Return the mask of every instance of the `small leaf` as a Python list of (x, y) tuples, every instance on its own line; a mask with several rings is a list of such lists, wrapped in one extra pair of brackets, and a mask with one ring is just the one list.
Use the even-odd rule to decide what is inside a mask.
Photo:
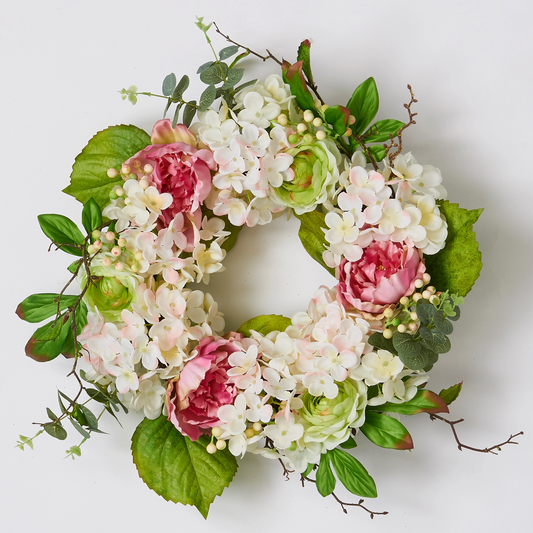
[(66, 450), (66, 453), (71, 455), (72, 456), (76, 455), (77, 457), (81, 456), (81, 449), (77, 446), (73, 445), (69, 450)]
[(392, 339), (386, 339), (381, 332), (375, 332), (368, 338), (368, 343), (375, 348), (385, 350), (397, 356), (397, 352), (394, 347)]
[(439, 395), (446, 404), (449, 405), (458, 398), (462, 388), (462, 382), (452, 386), (447, 389), (444, 389), (440, 391)]
[(374, 481), (360, 462), (347, 452), (338, 449), (334, 449), (327, 452), (330, 457), (332, 463), (338, 478), (348, 491), (359, 496), (373, 498), (377, 497), (377, 491)]
[(438, 310), (435, 314), (434, 319), (434, 323), (436, 328), (444, 335), (450, 335), (453, 331), (453, 326), (450, 321), (446, 319), (446, 316), (442, 310)]
[(383, 160), (386, 154), (386, 153), (385, 149), (383, 145), (374, 145), (367, 147), (368, 150), (375, 162), (379, 162)]
[(353, 438), (354, 437), (350, 437), (349, 439), (340, 444), (340, 447), (343, 449), (353, 449), (357, 447), (357, 444)]
[(227, 449), (218, 451), (214, 454), (210, 454), (205, 450), (210, 439), (204, 435), (195, 442), (182, 435), (164, 415), (155, 420), (144, 419), (137, 428), (132, 438), (132, 447), (133, 459), (141, 478), (153, 490), (167, 500), (195, 506), (206, 519), (210, 505), (216, 496), (222, 494), (223, 489), (229, 485), (237, 470), (236, 458)]
[(392, 412), (404, 415), (414, 415), (422, 412), (431, 413), (448, 413), (449, 411), (445, 401), (440, 396), (429, 390), (419, 390), (414, 397), (410, 400), (401, 404), (391, 403), (388, 402), (384, 404), (376, 406), (369, 406), (367, 409), (383, 412)]
[(198, 111), (203, 112), (207, 110), (215, 100), (216, 95), (216, 91), (215, 86), (211, 84), (204, 90), (200, 97)]
[(183, 75), (172, 94), (171, 98), (175, 101), (177, 101), (181, 99), (184, 93), (189, 86), (190, 81), (188, 76), (187, 75)]
[(330, 462), (329, 454), (325, 453), (327, 454), (322, 454), (316, 475), (316, 486), (319, 493), (324, 497), (328, 496), (334, 491), (336, 483), (335, 477), (331, 469)]
[(255, 79), (244, 83), (234, 89), (234, 92), (237, 93), (244, 89), (245, 88), (253, 85), (259, 80)]
[(200, 66), (197, 71), (197, 72), (195, 73), (200, 74), (206, 70), (212, 65), (215, 63), (212, 61), (208, 61)]
[(67, 269), (71, 274), (76, 274), (78, 267), (80, 264), (81, 260), (77, 260), (73, 262), (67, 267)]
[(189, 127), (196, 113), (196, 101), (194, 100), (189, 102), (185, 105), (185, 107), (183, 115), (183, 124), (187, 127)]
[(238, 52), (239, 48), (239, 47), (235, 45), (231, 45), (224, 48), (219, 52), (219, 58), (222, 60), (226, 59), (233, 56), (234, 55)]
[(298, 48), (297, 57), (297, 61), (302, 61), (302, 69), (310, 83), (313, 84), (313, 77), (311, 67), (310, 56), (310, 52), (311, 44), (310, 40), (306, 39), (307, 40), (302, 41)]
[(418, 317), (422, 322), (427, 323), (431, 323), (435, 314), (437, 310), (435, 306), (426, 299), (421, 298), (417, 303), (416, 308), (416, 312)]
[(79, 406), (86, 420), (86, 424), (90, 429), (94, 430), (98, 429), (98, 421), (95, 415), (85, 406), (81, 405)]
[(384, 448), (404, 450), (413, 448), (413, 442), (411, 437), (407, 430), (399, 421), (384, 414), (377, 413), (373, 411), (367, 411), (364, 424), (360, 428), (361, 432), (372, 442), (377, 445)]
[(301, 222), (298, 235), (305, 249), (310, 256), (321, 265), (333, 276), (335, 276), (335, 270), (329, 267), (324, 263), (323, 254), (326, 245), (325, 234), (323, 230), (328, 228), (325, 222), (325, 215), (317, 211), (313, 211), (300, 215), (296, 215)]
[(228, 64), (221, 62), (219, 62), (212, 65), (200, 74), (200, 78), (203, 83), (208, 84), (217, 84), (225, 81), (227, 75), (228, 69)]
[(37, 329), (26, 345), (25, 350), (26, 355), (39, 362), (46, 362), (52, 360), (60, 354), (68, 334), (71, 322), (70, 316), (65, 323), (62, 315), (57, 321), (53, 320)]
[(101, 226), (103, 222), (102, 217), (102, 213), (100, 208), (96, 201), (91, 197), (84, 206), (82, 213), (82, 223), (84, 227), (87, 232), (87, 234), (91, 234), (93, 230), (94, 230)]
[(165, 77), (162, 86), (162, 92), (164, 96), (171, 96), (176, 86), (176, 77), (174, 73), (171, 73)]
[(100, 403), (105, 404), (108, 402), (108, 398), (105, 396), (100, 392), (95, 389), (91, 388), (86, 388), (86, 393), (94, 400)]
[(416, 342), (411, 334), (406, 333), (402, 333), (395, 331), (392, 338), (394, 348), (396, 349), (399, 355), (403, 354), (412, 357), (414, 357), (418, 355), (420, 351), (420, 345)]
[(296, 101), (298, 105), (302, 110), (315, 109), (314, 99), (307, 87), (302, 71), (303, 65), (303, 61), (299, 61), (292, 65), (286, 61), (284, 61), (282, 67), (282, 72), (284, 81), (289, 84), (291, 90), (291, 94), (295, 96)]
[(123, 162), (147, 146), (151, 144), (150, 135), (133, 125), (121, 125), (111, 127), (96, 134), (76, 158), (71, 176), (71, 184), (62, 191), (72, 196), (84, 204), (92, 197), (102, 209), (109, 204), (109, 194), (115, 185), (124, 183), (120, 175), (111, 180), (107, 175), (107, 170), (111, 168), (120, 169)]
[(421, 344), (426, 347), (430, 350), (438, 354), (442, 354), (447, 353), (451, 350), (451, 342), (447, 337), (443, 337), (442, 341), (435, 339), (437, 332), (436, 331), (432, 334), (434, 335), (434, 339), (430, 340), (424, 339), (420, 341), (420, 345)]
[(233, 68), (229, 70), (227, 79), (223, 85), (222, 85), (221, 89), (225, 90), (233, 87), (240, 82), (242, 78), (244, 73), (244, 69), (240, 68)]
[(182, 102), (181, 104), (180, 102), (176, 107), (173, 118), (172, 124), (172, 128), (175, 128), (179, 120), (179, 115), (180, 111), (183, 106)]
[(44, 214), (38, 216), (39, 225), (47, 237), (62, 250), (73, 255), (82, 256), (82, 251), (78, 247), (84, 244), (84, 236), (78, 228), (75, 223), (65, 216), (56, 214)]
[(438, 203), (441, 214), (445, 216), (448, 226), (448, 234), (445, 247), (435, 255), (425, 256), (426, 269), (431, 276), (431, 282), (438, 290), (443, 291), (447, 290), (460, 296), (465, 296), (470, 291), (480, 274), (482, 266), (481, 256), (473, 227), (481, 214), (482, 209), (468, 210), (460, 208), (458, 204), (453, 204), (447, 201), (439, 201)]
[(41, 293), (32, 295), (28, 297), (19, 304), (17, 308), (16, 313), (20, 318), (30, 323), (38, 323), (75, 304), (79, 296), (62, 295), (51, 293)]
[[(311, 463), (309, 463), (307, 468), (306, 469), (301, 475), (303, 477), (307, 477), (311, 472), (314, 469), (315, 465)], [(21, 438), (20, 436), (21, 440), (22, 440), (22, 435)]]
[(395, 138), (398, 130), (405, 126), (405, 123), (393, 119), (379, 120), (371, 126), (363, 135), (365, 144), (369, 143), (382, 142), (388, 141), (390, 138), (390, 133)]
[(350, 114), (350, 110), (345, 107), (336, 105), (337, 106), (332, 106), (326, 109), (324, 113), (324, 118), (327, 123), (331, 125), (336, 133), (342, 136), (346, 131), (348, 127), (348, 123)]
[(364, 132), (374, 118), (379, 108), (379, 96), (375, 81), (371, 76), (358, 86), (354, 92), (347, 105), (350, 110), (351, 114), (355, 117), (356, 121), (351, 127), (354, 134), (359, 135)]
[(46, 411), (48, 416), (50, 420), (54, 421), (58, 419), (58, 417), (48, 408), (46, 408)]
[(292, 325), (291, 319), (280, 315), (263, 315), (250, 319), (240, 326), (237, 332), (242, 334), (248, 338), (250, 335), (250, 330), (256, 331), (264, 336), (273, 331), (277, 331), (284, 332), (286, 328)]
[(83, 437), (87, 439), (90, 438), (90, 433), (83, 429), (81, 425), (74, 419), (73, 418), (69, 418), (70, 421), (73, 426)]
[(43, 425), (43, 429), (51, 436), (59, 440), (65, 440), (67, 437), (67, 433), (61, 424), (57, 423), (58, 424), (47, 424)]

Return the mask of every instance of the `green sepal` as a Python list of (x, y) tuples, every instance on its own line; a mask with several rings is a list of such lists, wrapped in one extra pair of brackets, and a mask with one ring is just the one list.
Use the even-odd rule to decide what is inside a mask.
[(39, 362), (46, 362), (54, 359), (60, 354), (68, 334), (71, 322), (71, 316), (65, 322), (65, 316), (61, 315), (57, 320), (53, 320), (36, 330), (26, 345), (25, 352), (27, 356)]
[(182, 435), (163, 415), (154, 420), (144, 419), (136, 429), (132, 438), (132, 453), (139, 475), (151, 489), (168, 501), (195, 506), (205, 519), (207, 517), (209, 508), (215, 497), (221, 495), (223, 490), (232, 480), (237, 470), (236, 458), (227, 449), (218, 451), (214, 454), (209, 454), (205, 449), (210, 440), (205, 434), (196, 441), (192, 441), (187, 437)]
[(376, 84), (374, 79), (370, 77), (358, 86), (355, 90), (347, 105), (352, 115), (355, 117), (356, 121), (351, 127), (354, 134), (361, 135), (366, 129), (374, 118), (379, 108), (379, 97)]
[(317, 470), (316, 477), (316, 486), (319, 493), (324, 497), (328, 496), (334, 491), (336, 483), (335, 477), (331, 469), (330, 461), (330, 457), (327, 453), (321, 455), (320, 462)]
[(398, 130), (405, 126), (405, 123), (392, 119), (388, 119), (375, 122), (363, 135), (365, 144), (369, 143), (384, 142), (390, 140), (390, 134), (392, 134), (393, 138), (397, 136)]
[(377, 492), (375, 482), (360, 462), (347, 452), (337, 448), (326, 452), (330, 458), (336, 473), (338, 479), (344, 486), (347, 490), (356, 495), (363, 497), (373, 498), (377, 497)]
[(344, 135), (348, 127), (348, 123), (350, 114), (350, 110), (344, 106), (335, 105), (335, 106), (328, 107), (324, 113), (324, 118), (326, 122), (332, 126), (335, 132), (339, 135)]
[(250, 331), (252, 330), (264, 335), (266, 335), (273, 331), (278, 331), (283, 332), (288, 327), (292, 325), (292, 320), (281, 315), (270, 314), (272, 315), (261, 315), (248, 320), (238, 328), (237, 332), (242, 334), (247, 337), (251, 335)]
[(380, 447), (392, 449), (404, 450), (413, 448), (413, 442), (411, 437), (406, 428), (397, 420), (386, 415), (372, 411), (366, 411), (365, 422), (360, 429), (363, 434), (372, 442)]
[(298, 61), (292, 65), (286, 61), (283, 61), (282, 72), (284, 81), (289, 84), (291, 90), (291, 94), (295, 96), (296, 101), (299, 107), (304, 111), (309, 109), (313, 110), (315, 109), (314, 100), (308, 89), (302, 72), (303, 66), (303, 61)]
[(483, 210), (482, 209), (468, 210), (460, 208), (458, 204), (453, 204), (447, 201), (439, 201), (438, 205), (448, 224), (448, 234), (445, 247), (434, 255), (425, 256), (426, 269), (431, 276), (431, 283), (440, 291), (448, 291), (464, 297), (470, 291), (480, 274), (482, 266), (481, 255), (473, 228), (473, 224), (477, 221)]
[(41, 293), (39, 294), (34, 294), (28, 297), (19, 304), (16, 310), (16, 314), (23, 320), (30, 323), (38, 323), (60, 312), (76, 303), (78, 296), (66, 295), (61, 295), (53, 293)]
[(133, 125), (119, 125), (110, 127), (97, 133), (77, 157), (73, 166), (70, 185), (62, 191), (72, 196), (84, 204), (92, 197), (102, 209), (110, 203), (109, 194), (115, 185), (124, 184), (121, 176), (111, 179), (107, 175), (108, 169), (113, 168), (120, 171), (122, 164), (128, 159), (151, 144), (150, 135)]
[(93, 230), (94, 230), (101, 226), (103, 222), (102, 213), (100, 207), (94, 199), (90, 198), (84, 206), (82, 213), (82, 223), (84, 227), (87, 232), (87, 234), (91, 234)]
[(434, 392), (427, 390), (419, 390), (413, 398), (406, 402), (399, 404), (387, 402), (381, 405), (367, 407), (370, 411), (391, 412), (406, 415), (415, 415), (423, 412), (428, 413), (448, 413), (449, 411), (445, 400)]
[(295, 215), (301, 222), (298, 235), (305, 249), (309, 255), (329, 272), (333, 276), (335, 276), (335, 270), (327, 266), (323, 259), (323, 255), (326, 245), (325, 233), (323, 230), (328, 228), (325, 222), (325, 215), (317, 211), (313, 211), (299, 215)]
[(67, 253), (78, 256), (82, 256), (82, 251), (78, 247), (84, 244), (84, 236), (74, 222), (65, 216), (57, 214), (43, 214), (38, 216), (38, 222), (43, 232), (54, 244)]
[(448, 406), (457, 399), (462, 389), (463, 382), (461, 382), (448, 388), (440, 391), (439, 396)]

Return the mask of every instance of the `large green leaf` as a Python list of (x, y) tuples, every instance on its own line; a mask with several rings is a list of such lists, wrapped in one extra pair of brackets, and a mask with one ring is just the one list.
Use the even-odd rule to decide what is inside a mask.
[(328, 496), (334, 491), (336, 483), (335, 477), (331, 469), (330, 462), (330, 455), (326, 453), (321, 455), (319, 466), (317, 470), (316, 477), (316, 486), (319, 493), (324, 497)]
[(82, 256), (82, 250), (76, 247), (84, 244), (84, 236), (74, 222), (65, 216), (57, 214), (42, 214), (38, 216), (38, 222), (44, 234), (56, 245), (63, 251), (73, 255)]
[(388, 119), (375, 122), (364, 134), (364, 140), (365, 144), (369, 143), (389, 141), (391, 133), (394, 138), (396, 136), (399, 129), (406, 125), (404, 122), (392, 119)]
[(325, 221), (325, 215), (317, 211), (313, 211), (300, 215), (296, 215), (301, 223), (298, 235), (305, 249), (311, 257), (327, 270), (331, 275), (335, 276), (335, 272), (333, 268), (328, 267), (324, 262), (323, 255), (326, 245), (325, 232), (322, 230), (327, 228)]
[(262, 315), (250, 319), (240, 326), (237, 331), (245, 336), (250, 336), (250, 330), (252, 330), (265, 335), (273, 331), (279, 331), (283, 332), (286, 328), (292, 324), (291, 319), (280, 315)]
[(449, 412), (448, 408), (444, 399), (430, 390), (419, 390), (412, 399), (404, 403), (399, 404), (395, 403), (386, 403), (381, 405), (368, 407), (368, 409), (377, 411), (398, 413), (404, 415), (414, 415), (422, 412), (431, 413)]
[(426, 267), (431, 276), (431, 282), (438, 290), (443, 291), (447, 290), (460, 296), (465, 296), (471, 289), (480, 274), (482, 266), (481, 256), (473, 229), (473, 225), (482, 213), (482, 209), (468, 210), (460, 208), (458, 204), (453, 204), (443, 200), (439, 205), (441, 213), (445, 216), (448, 226), (448, 235), (445, 248), (434, 255), (425, 256)]
[(397, 420), (386, 415), (367, 410), (365, 418), (365, 422), (360, 428), (362, 433), (375, 444), (381, 447), (386, 448), (404, 450), (413, 448), (413, 442), (411, 437), (406, 428)]
[(71, 324), (71, 316), (67, 319), (62, 315), (57, 320), (53, 320), (36, 330), (34, 334), (27, 343), (25, 349), (26, 355), (39, 362), (47, 362), (57, 357), (61, 352), (69, 332)]
[(354, 134), (360, 135), (364, 132), (374, 118), (379, 108), (379, 97), (377, 87), (374, 79), (370, 77), (358, 86), (354, 92), (347, 105), (352, 115), (355, 117), (356, 121), (351, 127)]
[(77, 157), (73, 166), (70, 185), (62, 191), (72, 196), (84, 204), (92, 197), (98, 204), (102, 208), (109, 204), (109, 194), (115, 185), (123, 183), (121, 176), (111, 179), (107, 176), (107, 170), (111, 168), (120, 169), (122, 163), (150, 144), (150, 136), (144, 131), (132, 125), (120, 125), (111, 127), (97, 133)]
[(180, 433), (165, 417), (162, 416), (155, 420), (144, 419), (137, 428), (132, 438), (132, 453), (139, 475), (150, 488), (167, 500), (188, 505), (193, 505), (199, 510), (203, 517), (207, 518), (210, 505), (217, 495), (221, 495), (223, 490), (232, 481), (237, 469), (236, 458), (226, 449), (210, 455), (205, 449), (210, 440), (205, 436), (194, 442)]
[(338, 478), (348, 491), (359, 496), (373, 498), (377, 497), (377, 492), (375, 482), (360, 462), (347, 452), (337, 448), (326, 452), (330, 457), (332, 463)]
[(16, 313), (21, 319), (31, 323), (38, 323), (75, 304), (79, 296), (67, 295), (62, 295), (51, 293), (40, 293), (31, 295), (21, 302), (17, 308)]
[(82, 223), (84, 227), (88, 234), (92, 233), (96, 229), (102, 225), (102, 215), (100, 207), (94, 199), (90, 198), (85, 204), (82, 213)]

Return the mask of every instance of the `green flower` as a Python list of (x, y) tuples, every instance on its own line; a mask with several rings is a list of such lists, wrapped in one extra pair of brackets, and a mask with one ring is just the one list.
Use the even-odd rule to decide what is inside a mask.
[(313, 396), (307, 392), (302, 396), (303, 406), (299, 412), (304, 428), (304, 442), (322, 442), (326, 450), (332, 449), (348, 439), (352, 428), (359, 427), (364, 423), (367, 400), (366, 391), (366, 385), (361, 381), (347, 380), (343, 382), (337, 382), (338, 392), (336, 398), (330, 399), (323, 396)]
[[(131, 303), (136, 301), (136, 290), (142, 278), (135, 274), (127, 267), (122, 271), (118, 271), (112, 266), (107, 267), (100, 264), (95, 265), (94, 261), (90, 269), (91, 275), (97, 277), (94, 283), (90, 284), (84, 296), (84, 301), (91, 310), (97, 309), (106, 321), (119, 321), (122, 310), (130, 307)], [(87, 277), (85, 272), (81, 270), (79, 282), (81, 287), (84, 287), (87, 282)]]
[(294, 173), (294, 178), (290, 181), (284, 181), (281, 186), (272, 189), (273, 198), (277, 203), (293, 208), (298, 215), (314, 210), (318, 204), (324, 203), (329, 197), (333, 196), (335, 186), (339, 178), (338, 166), (341, 160), (340, 153), (333, 142), (328, 139), (323, 141), (316, 141), (312, 143), (303, 143), (294, 148), (288, 149), (286, 153), (293, 157), (293, 162), (290, 167)]

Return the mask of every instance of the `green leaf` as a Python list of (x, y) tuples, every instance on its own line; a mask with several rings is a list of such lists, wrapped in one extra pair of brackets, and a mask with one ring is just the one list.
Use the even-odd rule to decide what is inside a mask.
[(183, 75), (172, 94), (171, 98), (174, 100), (180, 100), (182, 97), (185, 91), (189, 86), (190, 81), (188, 76), (187, 75)]
[(353, 449), (357, 447), (357, 444), (353, 438), (354, 437), (350, 437), (349, 439), (340, 444), (340, 447), (343, 449)]
[(391, 403), (388, 402), (384, 404), (376, 406), (370, 406), (367, 408), (373, 411), (388, 412), (392, 412), (404, 415), (414, 415), (422, 412), (433, 413), (449, 412), (448, 408), (445, 402), (440, 396), (429, 390), (419, 390), (414, 397), (410, 400), (401, 404)]
[[(87, 308), (86, 304), (82, 300), (77, 305), (75, 314), (76, 320), (76, 331), (78, 335), (83, 329), (87, 323)], [(61, 352), (64, 356), (70, 358), (75, 357), (76, 353), (74, 342), (74, 331), (71, 324), (65, 342), (62, 347)], [(78, 348), (80, 346), (78, 342)]]
[(54, 421), (58, 419), (58, 417), (48, 408), (46, 408), (46, 411), (48, 416), (50, 420)]
[(233, 87), (240, 82), (242, 78), (244, 73), (244, 69), (240, 68), (233, 68), (229, 70), (227, 79), (223, 85), (222, 85), (221, 89), (225, 90)]
[(397, 420), (389, 416), (371, 411), (366, 411), (365, 422), (361, 427), (360, 430), (370, 441), (379, 446), (384, 448), (404, 450), (413, 448), (413, 442), (411, 437), (406, 428)]
[(82, 256), (82, 251), (78, 248), (73, 248), (73, 246), (79, 246), (84, 244), (84, 236), (73, 221), (63, 215), (53, 214), (43, 214), (38, 216), (38, 221), (42, 230), (50, 240), (64, 251), (73, 255)]
[(292, 65), (286, 61), (284, 61), (282, 67), (282, 72), (284, 81), (289, 84), (291, 90), (291, 94), (295, 96), (296, 101), (298, 105), (302, 110), (315, 109), (314, 99), (307, 87), (302, 71), (303, 65), (303, 61), (299, 61)]
[(79, 296), (61, 295), (53, 293), (41, 293), (39, 294), (34, 294), (28, 297), (19, 304), (16, 310), (16, 314), (23, 320), (30, 323), (38, 323), (75, 304)]
[(185, 105), (185, 107), (183, 115), (183, 124), (187, 127), (189, 127), (196, 113), (196, 101), (192, 100)]
[(377, 491), (374, 481), (360, 462), (347, 452), (338, 449), (334, 449), (327, 452), (330, 458), (338, 478), (348, 491), (359, 496), (373, 498), (377, 497)]
[(386, 339), (381, 332), (375, 332), (368, 338), (368, 343), (375, 348), (385, 350), (397, 356), (397, 352), (394, 347), (392, 339)]
[(211, 105), (214, 101), (216, 96), (216, 91), (215, 86), (211, 84), (204, 90), (200, 97), (198, 111), (203, 112), (207, 110)]
[(258, 80), (256, 79), (252, 79), (254, 80), (251, 80), (242, 84), (234, 89), (234, 92), (237, 93), (244, 89), (245, 88), (255, 84)]
[(86, 424), (90, 429), (94, 430), (98, 428), (98, 421), (95, 415), (85, 406), (80, 404), (79, 406), (86, 420)]
[(419, 342), (433, 352), (440, 354), (448, 353), (451, 349), (451, 343), (449, 339), (444, 336), (443, 340), (437, 339), (436, 341), (436, 336), (437, 332), (433, 329), (433, 340), (424, 339)]
[(302, 41), (298, 48), (297, 57), (297, 61), (302, 61), (302, 69), (310, 83), (313, 84), (313, 77), (311, 67), (310, 56), (310, 52), (311, 42), (307, 39)]
[(85, 430), (75, 419), (71, 418), (69, 418), (70, 421), (73, 426), (83, 437), (87, 439), (90, 438), (90, 433)]
[(46, 362), (52, 360), (60, 354), (68, 334), (71, 322), (71, 316), (65, 321), (62, 315), (57, 321), (53, 320), (36, 330), (26, 345), (25, 352), (27, 356), (39, 362)]
[(91, 197), (84, 206), (82, 213), (82, 223), (84, 227), (87, 232), (87, 234), (91, 234), (93, 230), (101, 226), (103, 222), (102, 217), (102, 213), (100, 208), (96, 201)]
[(60, 423), (55, 424), (47, 424), (43, 425), (43, 429), (51, 436), (59, 440), (65, 440), (67, 437), (67, 432)]
[(72, 196), (84, 204), (92, 197), (102, 209), (110, 203), (109, 194), (115, 185), (124, 183), (121, 175), (111, 180), (107, 175), (107, 170), (113, 168), (120, 170), (122, 163), (152, 143), (147, 133), (133, 125), (120, 125), (111, 127), (96, 134), (77, 157), (74, 164), (70, 185), (62, 191)]
[[(395, 331), (392, 338), (394, 348), (395, 348), (399, 356), (403, 355), (408, 357), (415, 358), (419, 355), (420, 351), (420, 345), (416, 342), (411, 334), (406, 333), (402, 333)], [(411, 369), (415, 370), (414, 368)]]
[(195, 442), (182, 435), (163, 415), (162, 416), (155, 420), (144, 419), (137, 428), (132, 438), (132, 447), (133, 459), (140, 476), (147, 485), (164, 499), (188, 505), (193, 505), (199, 510), (203, 517), (207, 517), (210, 505), (216, 496), (222, 494), (223, 489), (229, 485), (237, 470), (236, 458), (227, 449), (210, 454), (205, 450), (210, 438), (203, 436)]
[(431, 323), (435, 314), (437, 310), (435, 306), (426, 299), (421, 298), (417, 303), (416, 307), (416, 311), (417, 315), (421, 322), (426, 323)]
[(200, 78), (203, 83), (208, 84), (217, 84), (225, 81), (228, 71), (228, 64), (221, 62), (217, 62), (212, 65), (200, 74)]
[(231, 45), (224, 48), (219, 52), (219, 58), (222, 60), (226, 59), (233, 56), (234, 55), (238, 52), (239, 48), (239, 47), (235, 45)]
[(179, 115), (180, 111), (183, 106), (183, 103), (180, 102), (176, 107), (173, 118), (172, 124), (172, 128), (175, 128), (179, 120)]
[(365, 143), (384, 142), (389, 140), (391, 133), (395, 138), (398, 130), (405, 126), (405, 123), (392, 119), (387, 119), (375, 122), (363, 135)]
[(366, 148), (368, 149), (368, 150), (375, 162), (379, 162), (383, 160), (386, 154), (385, 149), (383, 145), (373, 145)]
[[(311, 472), (314, 469), (315, 465), (311, 463), (309, 463), (307, 468), (306, 469), (301, 475), (303, 477), (307, 477)], [(21, 435), (21, 439), (22, 441), (22, 437)]]
[(458, 398), (462, 388), (462, 382), (459, 383), (448, 388), (440, 391), (439, 395), (446, 404), (449, 405)]
[(75, 274), (78, 269), (78, 265), (79, 265), (81, 260), (76, 260), (70, 264), (67, 268), (67, 269), (71, 274)]
[(374, 118), (379, 108), (379, 97), (377, 87), (374, 79), (370, 77), (358, 86), (354, 92), (347, 105), (350, 110), (351, 114), (355, 117), (356, 121), (351, 127), (354, 134), (359, 135), (364, 132)]
[(197, 71), (197, 72), (195, 73), (200, 74), (206, 70), (212, 65), (215, 63), (212, 61), (208, 61), (200, 66)]
[(221, 248), (228, 252), (234, 247), (237, 242), (238, 236), (243, 228), (243, 226), (233, 226), (229, 221), (228, 216), (219, 216), (225, 223), (224, 230), (230, 232), (230, 235), (226, 237), (221, 246)]
[(480, 274), (482, 266), (481, 256), (473, 229), (473, 225), (482, 213), (482, 209), (468, 210), (460, 208), (457, 204), (452, 204), (447, 201), (438, 201), (440, 212), (445, 216), (448, 226), (448, 234), (445, 247), (435, 255), (424, 256), (427, 270), (431, 277), (431, 282), (438, 290), (443, 291), (447, 290), (460, 296), (465, 296), (471, 289)]
[(273, 331), (278, 331), (283, 332), (287, 327), (292, 325), (291, 319), (280, 315), (270, 314), (272, 315), (262, 315), (250, 319), (240, 326), (237, 332), (242, 334), (248, 338), (250, 335), (250, 330), (252, 330), (265, 335)]
[(325, 215), (317, 211), (313, 211), (300, 215), (296, 215), (301, 223), (298, 235), (305, 249), (309, 255), (329, 272), (333, 276), (335, 276), (335, 270), (329, 267), (324, 263), (323, 254), (326, 245), (325, 234), (323, 230), (328, 228), (325, 222)]
[(445, 314), (442, 310), (438, 310), (435, 315), (433, 320), (436, 328), (444, 335), (450, 335), (453, 331), (453, 326), (451, 322), (447, 319)]
[(335, 477), (331, 469), (330, 462), (330, 458), (328, 453), (321, 455), (319, 466), (316, 475), (316, 486), (319, 493), (324, 497), (328, 496), (334, 491), (336, 483)]
[(336, 105), (334, 106), (328, 107), (324, 113), (324, 118), (327, 123), (331, 125), (336, 133), (342, 136), (346, 131), (350, 114), (350, 110), (345, 107)]
[(164, 96), (171, 96), (176, 86), (176, 77), (174, 73), (171, 73), (165, 77), (162, 86), (162, 92)]

